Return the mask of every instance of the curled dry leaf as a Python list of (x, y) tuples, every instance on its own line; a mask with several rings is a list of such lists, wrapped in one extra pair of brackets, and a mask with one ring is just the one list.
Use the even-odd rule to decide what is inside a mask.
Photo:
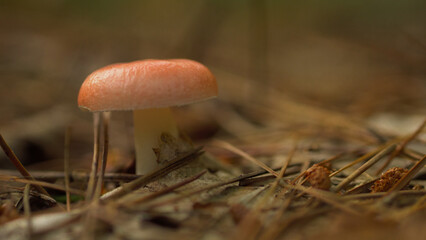
[(314, 188), (320, 189), (323, 190), (329, 190), (331, 185), (330, 176), (329, 178), (330, 173), (331, 173), (329, 169), (323, 166), (315, 164), (306, 171), (306, 179), (310, 185)]
[(397, 167), (395, 167), (388, 170), (384, 173), (382, 175), (379, 179), (374, 182), (370, 189), (372, 193), (379, 192), (385, 192), (392, 188), (408, 171), (409, 170)]
[(153, 149), (157, 157), (157, 161), (160, 165), (169, 162), (171, 158), (172, 159), (175, 158), (181, 154), (189, 151), (194, 148), (193, 147), (191, 143), (184, 140), (186, 139), (178, 138), (177, 138), (168, 133), (162, 133), (159, 140), (159, 147)]

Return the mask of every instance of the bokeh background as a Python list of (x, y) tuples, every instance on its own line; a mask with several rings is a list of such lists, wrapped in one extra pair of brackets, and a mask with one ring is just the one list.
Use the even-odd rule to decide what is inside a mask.
[[(91, 158), (92, 138), (91, 114), (79, 110), (76, 103), (79, 87), (89, 73), (108, 64), (150, 58), (190, 58), (204, 63), (216, 75), (221, 93), (217, 100), (175, 110), (180, 126), (196, 141), (202, 142), (214, 136), (230, 135), (233, 131), (224, 123), (236, 113), (243, 117), (251, 114), (240, 106), (267, 108), (270, 102), (285, 101), (338, 113), (362, 121), (380, 118), (385, 114), (392, 114), (399, 120), (410, 121), (411, 117), (425, 116), (426, 76), (426, 1), (354, 1), (196, 0), (153, 0), (149, 1), (73, 0), (6, 1), (0, 0), (0, 131), (19, 157), (32, 170), (61, 170), (62, 163), (64, 134), (67, 125), (72, 127), (71, 154), (74, 169), (87, 169)], [(112, 121), (111, 158), (132, 160), (132, 121), (130, 112), (113, 113)], [(290, 117), (306, 108), (296, 108), (292, 110), (281, 109), (281, 114)], [(4, 155), (0, 153), (0, 168), (11, 168)], [(253, 124), (263, 116), (257, 115)], [(226, 113), (222, 109), (233, 109)]]

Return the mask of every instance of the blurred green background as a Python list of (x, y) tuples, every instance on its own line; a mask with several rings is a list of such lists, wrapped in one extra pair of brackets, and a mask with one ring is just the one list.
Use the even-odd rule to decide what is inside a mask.
[[(282, 95), (304, 103), (362, 118), (384, 111), (397, 111), (407, 113), (424, 113), (426, 89), (425, 79), (426, 69), (426, 1), (349, 1), (207, 0), (95, 1), (69, 0), (8, 1), (0, 0), (0, 131), (16, 151), (18, 156), (27, 164), (61, 158), (63, 150), (63, 134), (67, 125), (73, 128), (72, 157), (77, 159), (90, 158), (91, 146), (91, 115), (78, 109), (76, 101), (79, 87), (89, 73), (107, 64), (150, 58), (190, 58), (201, 62), (208, 66), (217, 77), (220, 89), (219, 103), (232, 105), (237, 89), (240, 102), (257, 103), (268, 97), (268, 89), (278, 90)], [(131, 158), (131, 119), (128, 113), (118, 113), (113, 116), (115, 137), (111, 142), (120, 148)], [(0, 167), (9, 167), (5, 158), (1, 154)]]

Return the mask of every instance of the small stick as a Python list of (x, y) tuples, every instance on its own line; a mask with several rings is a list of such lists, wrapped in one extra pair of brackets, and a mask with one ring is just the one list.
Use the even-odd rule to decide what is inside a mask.
[(92, 198), (95, 185), (95, 181), (97, 174), (99, 159), (99, 155), (100, 135), (100, 130), (101, 126), (100, 117), (100, 113), (93, 113), (94, 134), (94, 150), (92, 162), (91, 171), (89, 179), (88, 186), (86, 194), (86, 201), (90, 201)]
[(99, 198), (101, 194), (103, 185), (105, 172), (107, 162), (108, 152), (109, 138), (109, 134), (108, 130), (109, 128), (110, 112), (105, 112), (102, 114), (103, 122), (103, 140), (104, 140), (103, 144), (103, 148), (101, 166), (101, 173), (99, 174), (96, 188), (95, 193), (95, 199)]
[(65, 181), (66, 201), (66, 208), (69, 213), (70, 209), (70, 193), (69, 189), (70, 181), (69, 175), (70, 175), (69, 165), (70, 155), (70, 141), (71, 131), (71, 127), (67, 127), (65, 134), (64, 154), (64, 175)]
[(336, 187), (335, 191), (337, 192), (345, 187), (356, 178), (385, 156), (396, 148), (396, 144), (391, 144), (378, 153), (373, 157), (356, 170), (345, 179)]
[(218, 146), (228, 150), (237, 154), (247, 160), (257, 165), (277, 177), (280, 175), (277, 173), (272, 169), (268, 166), (262, 162), (256, 159), (248, 154), (244, 152), (227, 142), (223, 141), (216, 140), (216, 146)]
[[(15, 166), (17, 169), (21, 174), (23, 176), (29, 179), (34, 180), (34, 179), (31, 175), (25, 168), (21, 163), (13, 151), (6, 142), (1, 134), (0, 135), (0, 145), (3, 150), (9, 159)], [(50, 197), (49, 193), (42, 187), (38, 185), (34, 185), (34, 186), (39, 192), (44, 194)]]
[(27, 227), (28, 239), (32, 239), (31, 238), (33, 231), (31, 215), (30, 200), (29, 201), (30, 196), (29, 195), (31, 186), (32, 185), (28, 184), (25, 186), (23, 199), (24, 209), (24, 213), (27, 220)]
[(400, 190), (409, 183), (410, 180), (425, 166), (426, 160), (426, 155), (424, 155), (422, 159), (415, 164), (397, 183), (388, 191), (388, 194), (392, 193), (392, 192)]
[(409, 136), (399, 145), (398, 145), (396, 149), (389, 157), (382, 167), (377, 170), (376, 175), (380, 174), (383, 170), (387, 168), (387, 167), (395, 157), (399, 155), (409, 142), (416, 138), (422, 131), (426, 124), (426, 118), (419, 127)]

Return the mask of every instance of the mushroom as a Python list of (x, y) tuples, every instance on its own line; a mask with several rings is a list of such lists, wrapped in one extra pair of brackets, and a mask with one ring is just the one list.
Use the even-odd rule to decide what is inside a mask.
[(212, 98), (217, 96), (217, 84), (215, 78), (208, 68), (197, 62), (185, 59), (157, 60), (150, 59), (126, 63), (120, 63), (107, 66), (95, 71), (86, 78), (81, 87), (78, 98), (78, 104), (80, 108), (94, 112), (103, 111), (133, 110), (136, 163), (136, 174), (146, 174), (157, 167), (157, 159), (153, 149), (158, 147), (159, 137), (164, 131), (176, 137), (178, 136), (178, 130), (169, 107), (184, 105)]

